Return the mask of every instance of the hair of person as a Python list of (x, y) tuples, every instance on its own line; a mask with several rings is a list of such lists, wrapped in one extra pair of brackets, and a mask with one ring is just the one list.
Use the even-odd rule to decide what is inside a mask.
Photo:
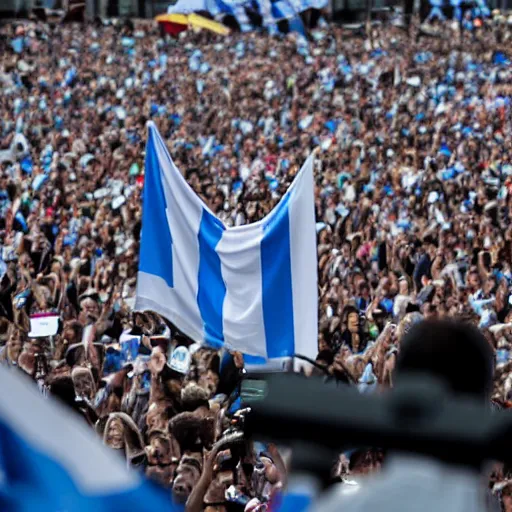
[(328, 365), (332, 364), (334, 360), (334, 355), (332, 351), (330, 350), (324, 349), (318, 353), (316, 360), (318, 362), (324, 362)]
[(51, 383), (49, 391), (51, 395), (55, 397), (67, 406), (74, 409), (75, 408), (76, 392), (75, 394), (74, 382), (70, 376), (67, 376), (56, 379)]
[(186, 411), (192, 412), (201, 407), (205, 407), (209, 410), (208, 392), (202, 388), (195, 382), (186, 385), (181, 391), (181, 399), (183, 410)]
[(482, 333), (473, 325), (459, 321), (449, 320), (426, 320), (413, 325), (401, 342), (401, 349), (396, 363), (397, 383), (404, 374), (424, 374), (440, 379), (449, 389), (453, 393), (488, 399), (492, 391), (494, 367), (494, 360), (492, 348)]

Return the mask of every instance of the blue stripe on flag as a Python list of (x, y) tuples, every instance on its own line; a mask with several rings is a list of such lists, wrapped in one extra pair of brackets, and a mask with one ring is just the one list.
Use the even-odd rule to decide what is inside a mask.
[(303, 23), (301, 18), (298, 15), (288, 20), (289, 28), (290, 32), (296, 32), (301, 34), (305, 37), (307, 37), (306, 31)]
[(279, 1), (272, 4), (272, 13), (273, 17), (277, 20), (292, 18), (296, 16), (296, 12), (292, 6), (288, 1), (284, 0)]
[(222, 277), (220, 258), (215, 249), (221, 238), (225, 228), (221, 222), (207, 210), (203, 210), (198, 236), (199, 244), (199, 257), (198, 290), (197, 301), (204, 327), (206, 343), (215, 348), (220, 348), (224, 345), (223, 326), (223, 306), (226, 293), (226, 287)]
[(289, 32), (296, 32), (300, 33), (306, 37), (306, 31), (299, 13), (308, 8), (302, 3), (300, 3), (294, 7), (290, 0), (280, 0), (272, 4), (272, 14), (275, 20), (288, 19)]
[(294, 356), (294, 329), (291, 260), (289, 213), (290, 194), (286, 194), (283, 200), (278, 206), (264, 226), (264, 233), (261, 245), (262, 287), (263, 299), (263, 313), (267, 352), (267, 358)]
[(245, 354), (243, 355), (244, 359), (244, 363), (247, 365), (262, 365), (266, 363), (267, 361), (268, 360), (263, 357), (259, 356), (253, 356)]
[(150, 129), (146, 150), (145, 173), (142, 226), (140, 254), (139, 271), (160, 277), (172, 288), (174, 283), (173, 276), (172, 249), (172, 238), (166, 214), (167, 205), (162, 183), (161, 169), (155, 145), (155, 129)]
[(323, 9), (327, 7), (329, 3), (329, 0), (309, 0), (307, 3), (309, 7), (317, 9)]

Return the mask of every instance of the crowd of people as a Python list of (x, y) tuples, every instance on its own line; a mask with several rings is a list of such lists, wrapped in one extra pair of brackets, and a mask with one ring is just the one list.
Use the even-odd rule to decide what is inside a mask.
[[(0, 336), (2, 361), (31, 375), (45, 392), (57, 396), (84, 417), (110, 447), (121, 452), (128, 463), (172, 490), (175, 500), (187, 504), (187, 509), (264, 511), (270, 498), (286, 486), (286, 463), (276, 446), (254, 446), (237, 428), (244, 420), (237, 393), (244, 366), (244, 356), (197, 346), (154, 313), (133, 312), (140, 241), (146, 122), (153, 119), (189, 184), (227, 225), (240, 225), (261, 219), (274, 207), (311, 151), (320, 148), (315, 168), (315, 200), (318, 240), (319, 313), (319, 351), (314, 371), (369, 392), (393, 385), (393, 371), (402, 335), (420, 319), (458, 317), (479, 326), (494, 349), (496, 360), (494, 400), (505, 407), (512, 398), (512, 224), (512, 115), (511, 20), (497, 13), (476, 23), (444, 22), (425, 32), (414, 23), (409, 31), (389, 23), (373, 25), (364, 33), (321, 22), (307, 40), (296, 35), (272, 36), (258, 31), (221, 37), (205, 32), (184, 32), (176, 39), (164, 37), (154, 25), (102, 22), (81, 25), (29, 22), (8, 24), (0, 27)], [(339, 456), (332, 478), (343, 479), (378, 468), (383, 454), (365, 450)], [(32, 316), (40, 313), (60, 315), (60, 331), (51, 339), (30, 337)], [(507, 493), (507, 473), (495, 475), (500, 492)]]

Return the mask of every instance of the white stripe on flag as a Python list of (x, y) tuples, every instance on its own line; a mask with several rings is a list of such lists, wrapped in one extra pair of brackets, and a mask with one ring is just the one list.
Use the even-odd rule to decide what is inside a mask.
[[(235, 230), (227, 229), (217, 247), (217, 251), (221, 260), (223, 279), (226, 285), (226, 294), (223, 310), (223, 321), (225, 342), (227, 346), (248, 354), (266, 356), (265, 332), (264, 327), (262, 304), (261, 265), (260, 243), (263, 235), (262, 224), (253, 224), (240, 227)], [(237, 252), (236, 267), (229, 264), (235, 260), (230, 255)], [(240, 275), (245, 276), (241, 280)]]
[[(174, 282), (173, 288), (169, 287), (165, 281), (157, 276), (139, 271), (136, 310), (151, 309), (161, 313), (178, 326), (186, 334), (196, 341), (203, 341), (202, 321), (197, 302), (198, 284), (197, 279), (199, 264), (198, 234), (202, 213), (200, 200), (185, 182), (169, 155), (161, 137), (153, 126), (150, 130), (150, 137), (154, 137), (157, 159), (162, 168), (160, 174), (167, 205), (166, 215), (172, 238), (172, 260), (169, 256), (169, 263), (172, 267)], [(161, 205), (149, 204), (143, 208), (155, 208)], [(165, 258), (167, 255), (154, 255), (155, 258)]]
[(318, 306), (316, 236), (314, 200), (313, 192), (314, 188), (313, 169), (314, 156), (312, 154), (307, 160), (300, 174), (293, 183), (292, 197), (289, 203), (289, 209), (291, 248), (291, 257), (295, 342), (295, 353), (315, 359), (317, 354), (318, 318), (317, 310)]

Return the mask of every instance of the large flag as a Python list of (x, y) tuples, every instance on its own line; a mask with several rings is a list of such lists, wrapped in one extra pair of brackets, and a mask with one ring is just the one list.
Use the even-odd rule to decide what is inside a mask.
[(156, 511), (169, 512), (183, 509), (172, 504), (169, 493), (153, 485), (136, 472), (127, 470), (125, 462), (105, 446), (91, 428), (74, 413), (50, 399), (44, 399), (35, 384), (19, 370), (0, 366), (0, 386), (3, 391), (0, 395), (0, 511), (5, 512), (55, 512), (62, 511), (85, 512), (152, 512)]
[(228, 228), (219, 220), (189, 186), (174, 164), (161, 137), (153, 123), (149, 123), (146, 163), (141, 243), (136, 305), (136, 310), (152, 310), (164, 316), (193, 340), (218, 348), (224, 347), (267, 359), (289, 357), (299, 354), (315, 358), (317, 351), (317, 269), (315, 220), (313, 186), (313, 156), (309, 157), (280, 202), (268, 216), (253, 224)]

